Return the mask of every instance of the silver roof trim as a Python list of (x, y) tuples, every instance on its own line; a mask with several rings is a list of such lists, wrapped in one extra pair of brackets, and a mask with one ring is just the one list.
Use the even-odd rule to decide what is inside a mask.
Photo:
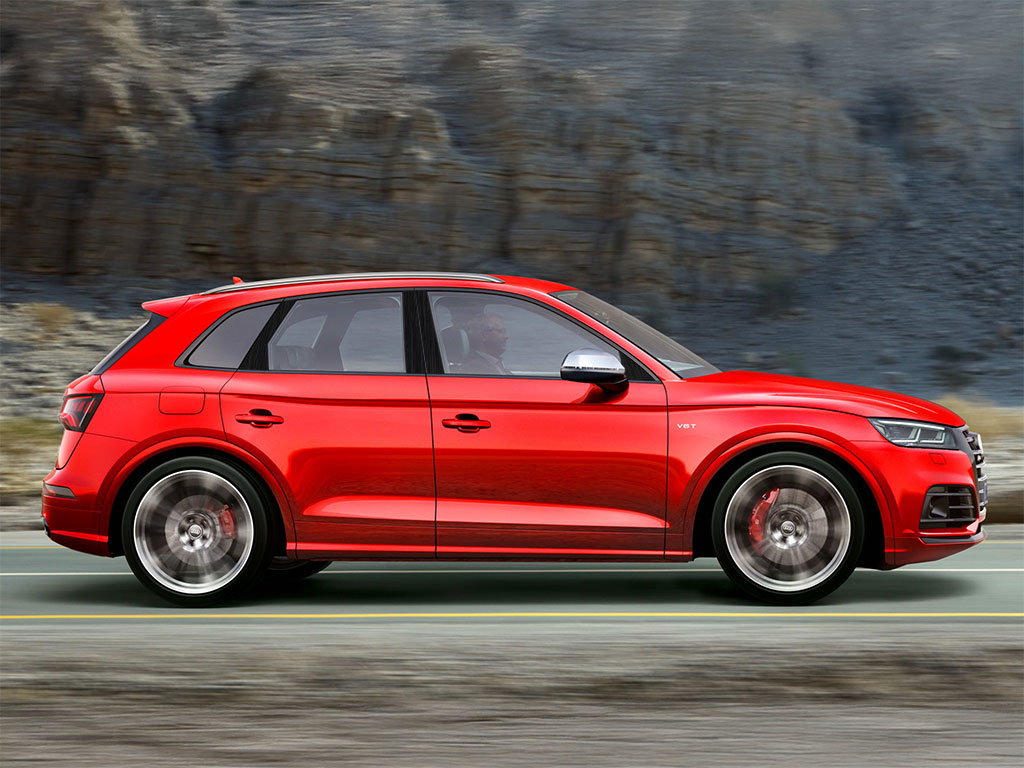
[(282, 286), (340, 281), (390, 279), (437, 279), (503, 283), (501, 279), (490, 275), (467, 273), (422, 272), (382, 272), (378, 273), (355, 273), (320, 275), (275, 279), (224, 285), (205, 291), (201, 295), (219, 294), (255, 288)]

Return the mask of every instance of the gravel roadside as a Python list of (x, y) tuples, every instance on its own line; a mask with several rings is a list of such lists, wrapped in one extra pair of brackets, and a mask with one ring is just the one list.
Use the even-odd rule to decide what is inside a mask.
[(58, 634), (41, 625), (5, 631), (2, 739), (5, 765), (162, 765), (323, 765), (342, 760), (346, 766), (519, 766), (724, 765), (859, 766), (871, 763), (944, 766), (1021, 764), (1020, 731), (1024, 694), (1019, 626), (947, 624), (906, 627), (893, 623), (749, 625), (656, 622), (475, 624), (397, 622), (374, 626), (320, 624), (297, 633), (285, 625), (215, 627), (213, 631), (145, 623)]

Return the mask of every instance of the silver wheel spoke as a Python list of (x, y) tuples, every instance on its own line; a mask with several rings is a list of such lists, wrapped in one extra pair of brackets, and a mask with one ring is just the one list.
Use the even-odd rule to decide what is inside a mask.
[[(214, 591), (230, 583), (244, 568), (252, 552), (252, 514), (243, 496), (229, 481), (217, 474), (204, 470), (183, 470), (164, 477), (149, 489), (139, 504), (134, 523), (134, 541), (141, 563), (153, 579), (170, 590), (185, 594), (202, 594)], [(221, 514), (230, 514), (234, 525), (234, 537), (229, 537), (223, 527)]]
[(824, 510), (819, 505), (817, 514), (809, 514), (808, 525), (808, 543), (813, 546), (814, 551), (820, 551), (825, 545), (827, 541), (829, 530), (829, 525), (828, 518)]
[(851, 522), (849, 510), (840, 492), (824, 475), (805, 467), (787, 465), (766, 468), (755, 473), (739, 486), (730, 500), (725, 517), (726, 542), (732, 561), (746, 577), (759, 586), (776, 592), (791, 592), (809, 589), (829, 578), (841, 565), (850, 546)]

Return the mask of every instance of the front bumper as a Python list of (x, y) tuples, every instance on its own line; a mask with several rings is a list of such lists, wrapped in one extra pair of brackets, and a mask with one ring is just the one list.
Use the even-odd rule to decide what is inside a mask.
[[(890, 512), (891, 527), (885, 531), (885, 547), (883, 568), (893, 568), (908, 564), (936, 560), (964, 550), (984, 540), (986, 535), (982, 528), (985, 517), (984, 505), (979, 503), (974, 461), (964, 452), (956, 449), (936, 450), (900, 447), (884, 440), (850, 442), (850, 446), (865, 463), (881, 486)], [(973, 521), (960, 527), (939, 529), (921, 527), (921, 517), (928, 489), (938, 485), (953, 485), (968, 486), (974, 490), (975, 508), (980, 511)]]

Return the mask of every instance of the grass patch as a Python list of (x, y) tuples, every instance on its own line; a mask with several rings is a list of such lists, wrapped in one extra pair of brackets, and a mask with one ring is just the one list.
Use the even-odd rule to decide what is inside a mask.
[(0, 420), (0, 452), (7, 454), (16, 454), (25, 453), (43, 447), (52, 447), (60, 442), (63, 429), (60, 423), (55, 419), (8, 418)]
[(74, 311), (68, 307), (60, 304), (50, 303), (29, 303), (26, 307), (36, 326), (40, 330), (48, 337), (53, 337), (60, 333), (65, 332), (74, 325), (75, 315)]
[(998, 406), (983, 400), (972, 399), (957, 395), (951, 395), (940, 398), (937, 403), (953, 411), (963, 418), (972, 431), (979, 432), (984, 440), (1002, 437), (1017, 437), (1024, 436), (1024, 409)]

